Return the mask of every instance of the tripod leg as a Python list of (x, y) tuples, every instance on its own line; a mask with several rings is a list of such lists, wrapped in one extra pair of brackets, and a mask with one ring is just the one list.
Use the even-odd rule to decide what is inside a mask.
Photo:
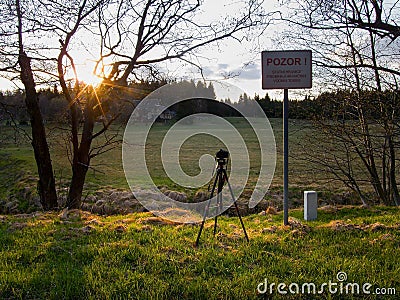
[(226, 170), (223, 170), (223, 175), (228, 185), (232, 199), (234, 203), (235, 208), (241, 224), (246, 240), (249, 242), (249, 240), (244, 224), (239, 211), (238, 206), (235, 200), (232, 188), (231, 187), (230, 183), (227, 176)]
[(217, 220), (219, 212), (218, 204), (219, 200), (219, 194), (217, 194), (217, 213), (214, 219), (215, 220), (214, 223), (214, 227), (213, 234), (215, 237), (217, 225)]
[(216, 205), (217, 209), (217, 213), (215, 217), (214, 229), (213, 234), (215, 236), (217, 228), (217, 219), (222, 210), (222, 190), (224, 182), (223, 181), (223, 175), (221, 171), (219, 170), (218, 178), (217, 201)]
[(220, 198), (220, 194), (217, 194), (217, 213), (215, 217), (214, 227), (213, 234), (215, 237), (217, 226), (217, 219), (220, 212), (219, 205)]
[(213, 185), (208, 202), (204, 212), (203, 218), (199, 232), (196, 240), (195, 244), (196, 248), (198, 246), (200, 237), (204, 226), (205, 222), (210, 206), (211, 200), (213, 197), (216, 185), (218, 181), (218, 172), (217, 175), (213, 184)]
[(218, 216), (215, 216), (214, 227), (213, 234), (215, 237), (217, 226), (217, 220)]
[(244, 224), (239, 211), (238, 206), (236, 202), (236, 200), (234, 203), (238, 216), (240, 220), (241, 225), (246, 239), (247, 241), (248, 243), (249, 241), (249, 240)]

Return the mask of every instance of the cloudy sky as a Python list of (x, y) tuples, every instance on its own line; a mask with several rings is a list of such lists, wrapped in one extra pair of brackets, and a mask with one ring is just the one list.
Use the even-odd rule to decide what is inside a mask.
[[(280, 97), (281, 91), (262, 90), (261, 85), (261, 51), (266, 50), (277, 50), (278, 46), (274, 44), (273, 40), (282, 27), (282, 23), (278, 25), (270, 25), (256, 43), (252, 42), (231, 40), (223, 42), (218, 48), (207, 49), (202, 51), (202, 56), (208, 58), (201, 61), (203, 68), (203, 74), (206, 79), (213, 80), (217, 80), (235, 85), (243, 91), (252, 96), (256, 93), (263, 96), (267, 93), (276, 97)], [(204, 13), (204, 18), (217, 18), (230, 11), (235, 12), (234, 1), (228, 0), (220, 0), (217, 2), (214, 0), (209, 0), (205, 2)], [(263, 5), (265, 10), (269, 12), (277, 11), (283, 9), (278, 4), (278, 0), (265, 0)], [(188, 77), (195, 77), (200, 75), (194, 69), (192, 74), (188, 72)]]

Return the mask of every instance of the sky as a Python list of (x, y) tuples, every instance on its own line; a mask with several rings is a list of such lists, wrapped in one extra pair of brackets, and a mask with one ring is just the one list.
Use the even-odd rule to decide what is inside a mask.
[[(282, 91), (276, 90), (262, 90), (261, 85), (261, 51), (266, 50), (277, 50), (276, 45), (272, 42), (272, 38), (276, 36), (281, 28), (282, 24), (278, 26), (271, 25), (259, 39), (258, 45), (250, 44), (245, 41), (241, 43), (235, 40), (229, 40), (220, 43), (218, 47), (208, 47), (202, 50), (199, 60), (203, 68), (203, 75), (206, 80), (220, 80), (236, 86), (241, 90), (251, 96), (256, 93), (263, 96), (267, 93), (271, 96), (278, 99), (282, 98)], [(203, 12), (199, 17), (205, 21), (221, 18), (226, 14), (235, 12), (237, 2), (230, 0), (206, 0), (202, 8)], [(201, 79), (200, 73), (192, 67), (187, 67), (183, 73), (180, 64), (169, 63), (166, 67), (168, 75), (181, 79)], [(81, 79), (85, 81), (90, 81), (89, 76), (85, 76), (84, 70), (91, 68), (92, 62), (95, 58), (95, 54), (85, 50), (85, 53), (74, 56), (82, 59), (75, 59)], [(274, 11), (283, 9), (278, 4), (278, 0), (264, 0), (264, 9), (267, 11)], [(13, 89), (15, 86), (8, 81), (0, 77), (0, 89)], [(90, 75), (87, 71), (86, 74)]]
[[(261, 88), (261, 51), (268, 50), (275, 50), (276, 48), (271, 39), (276, 36), (281, 25), (270, 25), (263, 35), (259, 38), (258, 45), (251, 44), (244, 41), (241, 43), (235, 40), (224, 41), (218, 48), (218, 52), (213, 49), (207, 49), (202, 52), (203, 56), (209, 58), (202, 61), (203, 70), (203, 74), (206, 79), (222, 81), (236, 86), (242, 91), (253, 97), (255, 93), (262, 96), (267, 93), (279, 99), (284, 92), (273, 90), (266, 91)], [(227, 12), (236, 10), (232, 0), (209, 0), (205, 2), (205, 18), (214, 18)], [(278, 5), (278, 0), (265, 0), (263, 6), (266, 11), (275, 11), (283, 9)]]

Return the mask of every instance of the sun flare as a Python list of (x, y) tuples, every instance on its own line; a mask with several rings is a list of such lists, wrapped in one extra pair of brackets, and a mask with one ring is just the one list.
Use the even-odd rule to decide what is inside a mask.
[(95, 74), (91, 72), (81, 72), (79, 75), (80, 78), (79, 79), (88, 85), (95, 87), (101, 84), (101, 83), (103, 79)]

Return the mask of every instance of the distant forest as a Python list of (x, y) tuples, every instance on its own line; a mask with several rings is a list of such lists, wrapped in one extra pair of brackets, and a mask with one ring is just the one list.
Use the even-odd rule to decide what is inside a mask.
[[(216, 95), (212, 83), (207, 85), (201, 81), (188, 81), (170, 82), (165, 81), (144, 81), (131, 83), (128, 87), (118, 89), (115, 98), (103, 104), (103, 108), (108, 114), (119, 115), (119, 122), (123, 123), (127, 121), (135, 107), (138, 103), (153, 91), (168, 83), (176, 86), (175, 90), (180, 94), (168, 95), (182, 99), (190, 99), (200, 95), (208, 99), (215, 99)], [(245, 112), (251, 116), (255, 109), (255, 105), (259, 104), (268, 118), (282, 118), (282, 101), (270, 98), (267, 93), (263, 98), (257, 94), (251, 97), (245, 93), (239, 96), (239, 100), (234, 102), (230, 99), (201, 101), (193, 100), (197, 105), (190, 101), (184, 101), (168, 108), (176, 113), (176, 119), (195, 113), (203, 112), (215, 114), (224, 117), (237, 117), (241, 114), (226, 103), (231, 105), (241, 111)], [(312, 120), (316, 117), (330, 119), (340, 119), (340, 102), (344, 103), (356, 95), (346, 90), (341, 90), (333, 92), (325, 92), (314, 98), (307, 96), (302, 100), (289, 100), (289, 118), (294, 119)], [(29, 125), (29, 120), (24, 101), (24, 93), (20, 91), (0, 91), (0, 124)], [(45, 122), (68, 123), (69, 115), (68, 105), (62, 94), (55, 85), (53, 88), (39, 89), (40, 106)], [(372, 104), (376, 95), (372, 92), (366, 91), (363, 96)], [(384, 94), (390, 102), (393, 97), (393, 91)], [(84, 90), (83, 82), (80, 90)], [(400, 105), (395, 105), (400, 109)], [(356, 107), (354, 112), (356, 115)]]

